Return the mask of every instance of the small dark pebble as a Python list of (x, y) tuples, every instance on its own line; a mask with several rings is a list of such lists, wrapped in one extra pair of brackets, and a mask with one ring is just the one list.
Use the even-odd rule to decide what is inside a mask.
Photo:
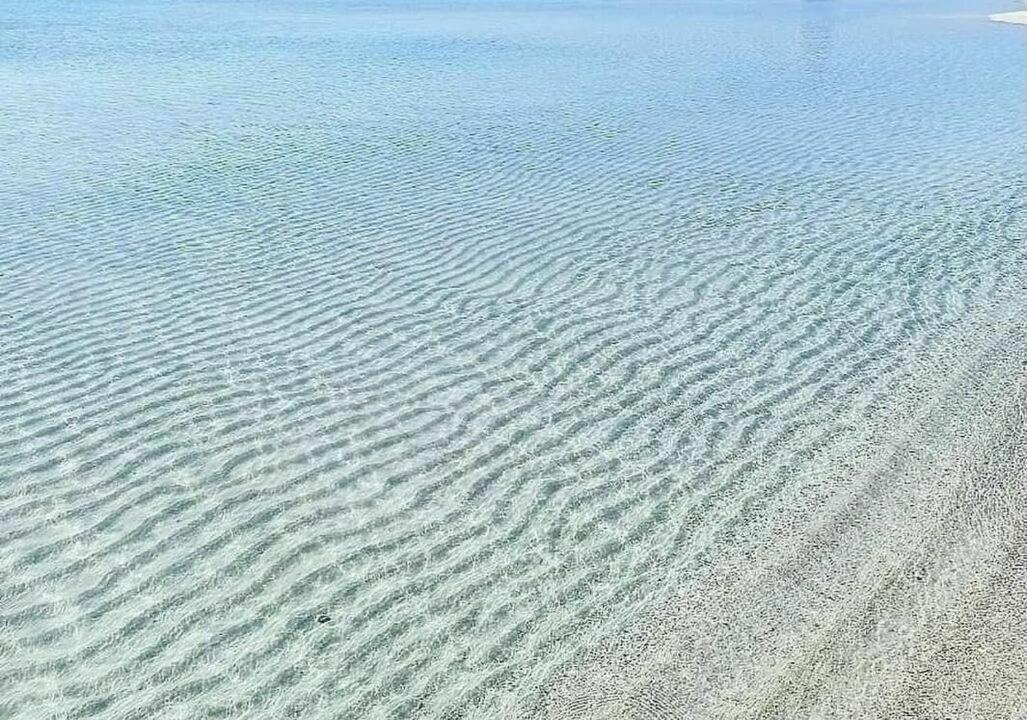
[(330, 617), (326, 614), (321, 614), (317, 616), (317, 622), (322, 624), (326, 623), (330, 621)]

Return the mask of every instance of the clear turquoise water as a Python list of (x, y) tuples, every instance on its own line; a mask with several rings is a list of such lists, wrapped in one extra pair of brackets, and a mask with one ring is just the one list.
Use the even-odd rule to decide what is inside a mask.
[(526, 714), (566, 666), (664, 600), (749, 512), (757, 514), (843, 445), (883, 422), (898, 385), (957, 328), (983, 344), (1023, 282), (1027, 235), (1027, 37), (1021, 28), (986, 23), (990, 2), (234, 2), (85, 2), (6, 2), (0, 24), (0, 718), (493, 718)]

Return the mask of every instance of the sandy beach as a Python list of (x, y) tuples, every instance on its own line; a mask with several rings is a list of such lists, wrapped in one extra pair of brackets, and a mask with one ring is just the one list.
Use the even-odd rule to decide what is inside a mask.
[(988, 16), (989, 19), (997, 23), (1009, 23), (1013, 25), (1027, 25), (1027, 10), (1012, 10), (1009, 12), (997, 12)]
[(998, 22), (1027, 25), (1027, 11), (1013, 11), (1003, 13), (993, 14), (988, 17), (992, 20)]

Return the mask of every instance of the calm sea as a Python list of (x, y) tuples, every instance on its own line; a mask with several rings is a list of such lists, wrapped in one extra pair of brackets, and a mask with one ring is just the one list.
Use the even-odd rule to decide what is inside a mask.
[(6, 0), (0, 20), (0, 718), (18, 720), (506, 718), (538, 716), (561, 676), (611, 640), (643, 625), (724, 552), (759, 541), (772, 518), (833, 494), (887, 436), (890, 418), (917, 414), (967, 358), (987, 357), (1027, 308), (1027, 33), (983, 19), (999, 5), (968, 0), (765, 0), (441, 2)]

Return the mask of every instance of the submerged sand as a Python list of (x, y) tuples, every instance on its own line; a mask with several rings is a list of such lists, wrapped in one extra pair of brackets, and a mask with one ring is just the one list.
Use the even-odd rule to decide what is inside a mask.
[(897, 392), (890, 420), (861, 440), (834, 453), (837, 464), (772, 509), (732, 529), (717, 554), (696, 559), (695, 576), (670, 599), (606, 645), (598, 646), (549, 690), (528, 717), (572, 719), (654, 718), (822, 718), (1013, 719), (1027, 717), (1027, 466), (1027, 320), (1013, 307), (972, 328), (953, 332), (940, 355), (920, 366), (913, 381)]
[(989, 18), (994, 21), (1015, 24), (1022, 24), (1027, 25), (1027, 11), (1015, 11), (990, 15)]

